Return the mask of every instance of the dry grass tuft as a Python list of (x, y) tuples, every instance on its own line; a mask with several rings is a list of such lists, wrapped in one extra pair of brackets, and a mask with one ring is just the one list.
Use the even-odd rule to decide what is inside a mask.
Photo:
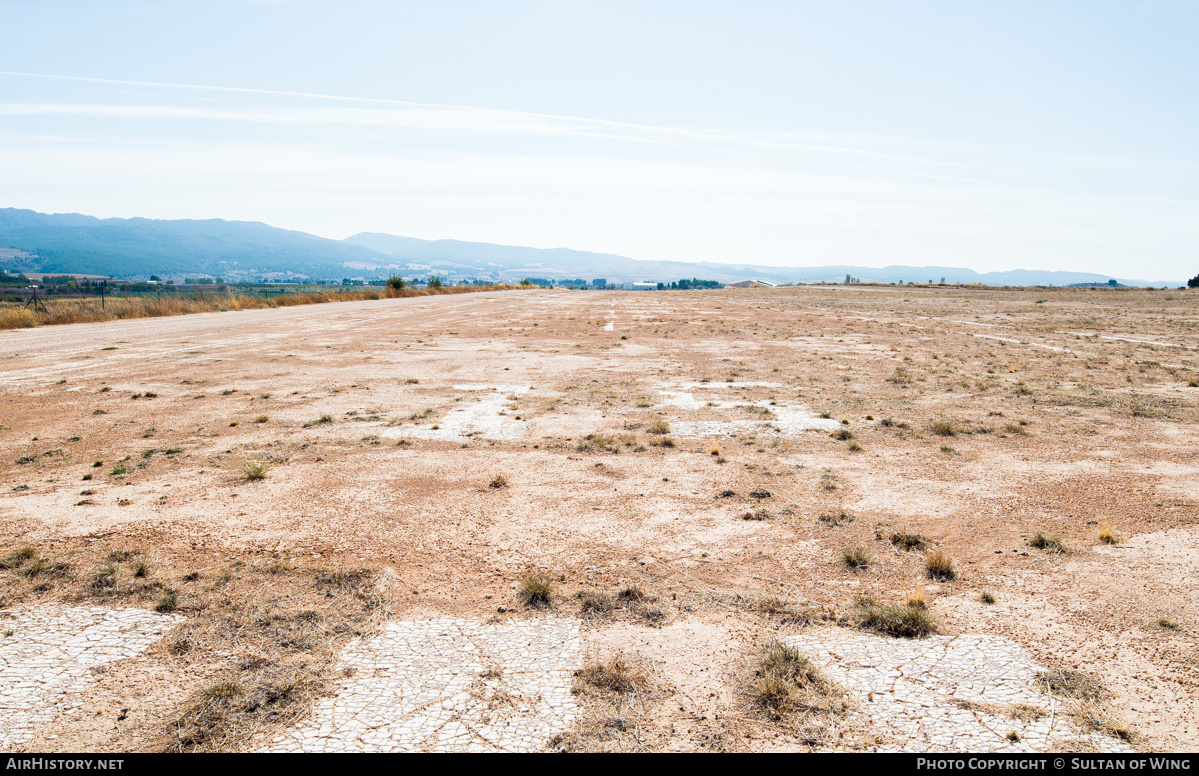
[(1028, 538), (1028, 544), (1033, 547), (1048, 553), (1058, 554), (1068, 551), (1060, 535), (1047, 536), (1039, 531)]
[(918, 589), (908, 592), (905, 596), (905, 605), (911, 608), (922, 609), (927, 609), (927, 601), (924, 589)]
[(939, 549), (927, 554), (925, 560), (926, 572), (929, 578), (938, 581), (947, 581), (956, 579), (958, 575), (952, 557)]
[(501, 489), (507, 487), (509, 483), (505, 477), (501, 475), (498, 475), (490, 480), (488, 487), (493, 490)]
[(853, 522), (855, 518), (852, 512), (842, 509), (823, 512), (817, 518), (818, 523), (831, 527), (839, 527)]
[(929, 429), (930, 433), (938, 436), (949, 437), (956, 436), (958, 432), (957, 428), (952, 421), (944, 420), (939, 420), (930, 424)]
[(920, 638), (937, 632), (937, 624), (924, 607), (879, 604), (869, 597), (860, 597), (855, 603), (858, 626), (886, 635), (907, 638)]
[(236, 468), (242, 480), (246, 482), (260, 481), (266, 479), (267, 475), (273, 466), (268, 462), (257, 462), (246, 460), (238, 463)]
[(1098, 539), (1101, 543), (1109, 545), (1117, 544), (1121, 541), (1121, 537), (1116, 532), (1110, 522), (1105, 522), (1100, 525), (1098, 535)]
[(581, 692), (591, 688), (621, 694), (632, 693), (649, 687), (649, 676), (642, 668), (627, 661), (621, 653), (617, 653), (605, 661), (595, 658), (575, 672), (575, 692)]
[(786, 596), (772, 596), (750, 597), (737, 596), (733, 602), (744, 608), (784, 625), (802, 626), (808, 624), (820, 614), (810, 605), (802, 603)]
[(0, 562), (0, 569), (15, 569), (32, 560), (37, 557), (37, 550), (30, 546), (25, 546), (8, 553)]
[(613, 596), (601, 591), (584, 591), (577, 594), (576, 598), (580, 601), (581, 612), (584, 617), (596, 618), (605, 616), (611, 613), (614, 607)]
[(648, 433), (658, 435), (666, 435), (670, 433), (670, 427), (668, 423), (659, 420), (652, 423), (646, 429)]
[(848, 709), (844, 691), (796, 649), (778, 641), (773, 641), (762, 647), (752, 668), (752, 675), (744, 684), (744, 696), (750, 708), (774, 722), (784, 723), (795, 732), (801, 741), (811, 746), (829, 743), (837, 738), (837, 718)]
[(551, 576), (537, 572), (526, 575), (521, 581), (517, 589), (517, 598), (524, 605), (531, 608), (552, 608), (556, 585)]
[(1104, 689), (1100, 681), (1088, 674), (1080, 671), (1061, 669), (1055, 669), (1050, 671), (1045, 671), (1038, 674), (1035, 680), (1035, 685), (1045, 692), (1054, 694), (1060, 697), (1092, 702), (1097, 702), (1103, 699)]
[[(893, 546), (906, 551), (916, 550), (921, 551), (931, 546), (932, 542), (926, 537), (919, 533), (906, 528), (901, 528), (891, 532), (886, 538)], [(884, 538), (880, 530), (878, 538)]]
[(851, 569), (861, 569), (866, 568), (872, 563), (872, 557), (865, 548), (860, 546), (843, 550), (840, 556), (842, 564)]

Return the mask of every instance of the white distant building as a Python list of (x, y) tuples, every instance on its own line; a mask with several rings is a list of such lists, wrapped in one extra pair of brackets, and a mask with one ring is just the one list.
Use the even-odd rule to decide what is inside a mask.
[(655, 282), (645, 281), (636, 281), (638, 282), (626, 283), (625, 288), (629, 290), (657, 290), (659, 285)]
[(776, 287), (776, 284), (765, 281), (754, 279), (727, 284), (728, 287), (741, 288), (767, 287), (771, 288)]

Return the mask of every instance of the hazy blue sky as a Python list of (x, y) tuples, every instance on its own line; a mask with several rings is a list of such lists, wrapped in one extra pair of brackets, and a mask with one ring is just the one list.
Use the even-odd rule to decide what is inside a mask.
[(943, 264), (984, 270), (1022, 268), (1091, 270), (1120, 277), (1181, 280), (1199, 271), (1199, 2), (703, 2), (135, 2), (0, 2), (0, 205), (102, 216), (255, 220), (338, 238), (361, 231), (603, 251), (644, 258), (788, 264)]

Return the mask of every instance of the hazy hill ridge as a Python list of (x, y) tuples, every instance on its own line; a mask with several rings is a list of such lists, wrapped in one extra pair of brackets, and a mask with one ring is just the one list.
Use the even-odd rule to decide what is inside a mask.
[[(1065, 285), (1073, 283), (1106, 283), (1110, 276), (1089, 273), (1028, 270), (982, 273), (963, 268), (892, 266), (879, 269), (854, 266), (779, 267), (737, 262), (722, 263), (647, 260), (561, 248), (545, 249), (448, 240), (429, 240), (365, 232), (340, 241), (254, 222), (209, 220), (102, 219), (78, 214), (43, 214), (28, 209), (0, 208), (0, 267), (38, 272), (82, 273), (122, 277), (218, 275), (231, 279), (298, 276), (332, 279), (385, 276), (394, 272), (407, 276), (437, 273), (451, 280), (461, 276), (514, 282), (529, 276), (545, 278), (605, 278), (612, 282), (672, 280), (689, 276), (728, 282), (754, 278), (774, 282), (842, 282), (848, 274), (865, 281), (886, 282), (908, 281), (1018, 285)], [(1146, 281), (1119, 279), (1123, 283), (1140, 285)]]

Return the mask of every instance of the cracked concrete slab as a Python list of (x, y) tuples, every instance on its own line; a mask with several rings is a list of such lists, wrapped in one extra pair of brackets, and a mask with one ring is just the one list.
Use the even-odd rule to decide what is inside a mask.
[(1066, 714), (1062, 703), (1040, 692), (1033, 682), (1042, 670), (1023, 646), (1003, 637), (984, 635), (936, 636), (923, 639), (899, 639), (831, 629), (785, 639), (847, 690), (856, 703), (855, 717), (846, 721), (849, 728), (869, 728), (879, 735), (880, 751), (929, 752), (1038, 752), (1078, 746), (1105, 752), (1129, 752), (1133, 749), (1117, 738), (1082, 729)]
[(11, 750), (33, 739), (39, 727), (52, 721), (61, 713), (71, 713), (83, 704), (83, 693), (101, 665), (137, 656), (183, 618), (176, 615), (165, 615), (138, 609), (108, 609), (97, 607), (43, 606), (35, 609), (0, 611), (0, 738), (0, 751)]
[(267, 750), (287, 752), (512, 751), (543, 751), (551, 737), (570, 728), (578, 714), (570, 683), (580, 659), (579, 629), (576, 623), (554, 617), (493, 623), (449, 618), (389, 623), (379, 636), (353, 644), (344, 651), (340, 665), (351, 674), (334, 697), (319, 702), (310, 719), (270, 743)]

